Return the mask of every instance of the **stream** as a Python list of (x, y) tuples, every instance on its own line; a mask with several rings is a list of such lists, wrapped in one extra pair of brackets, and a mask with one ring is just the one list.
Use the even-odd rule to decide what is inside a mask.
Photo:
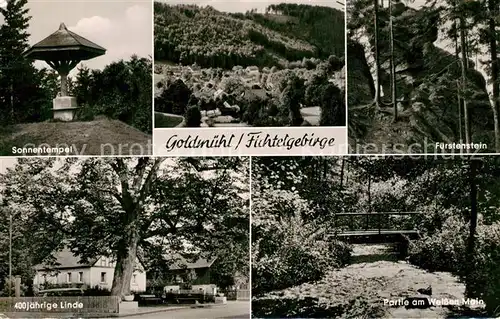
[[(454, 318), (461, 316), (456, 312), (459, 308), (457, 304), (463, 305), (465, 288), (464, 284), (459, 282), (458, 278), (447, 272), (429, 272), (412, 265), (405, 261), (400, 259), (390, 244), (355, 244), (353, 248), (353, 262), (346, 267), (330, 273), (336, 279), (343, 283), (341, 292), (352, 296), (358, 294), (363, 295), (382, 306), (387, 318)], [(424, 309), (418, 309), (405, 307), (404, 300), (409, 297), (425, 297), (435, 305)], [(477, 311), (484, 306), (479, 302), (472, 301), (470, 308)], [(420, 293), (418, 290), (426, 290), (429, 286), (433, 288), (430, 295)]]

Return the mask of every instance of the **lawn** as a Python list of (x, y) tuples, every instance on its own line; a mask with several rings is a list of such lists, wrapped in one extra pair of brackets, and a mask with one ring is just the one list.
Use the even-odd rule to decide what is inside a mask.
[(181, 116), (175, 115), (156, 112), (155, 111), (155, 115), (154, 122), (155, 128), (170, 128), (179, 126), (184, 120), (185, 119)]

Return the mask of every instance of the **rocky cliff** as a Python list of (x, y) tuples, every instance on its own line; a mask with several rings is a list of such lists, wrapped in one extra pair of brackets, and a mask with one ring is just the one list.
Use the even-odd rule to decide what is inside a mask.
[[(459, 142), (460, 132), (463, 128), (463, 111), (459, 109), (458, 95), (461, 75), (460, 60), (453, 54), (439, 47), (438, 36), (438, 24), (439, 12), (425, 8), (418, 10), (397, 4), (393, 10), (394, 18), (395, 57), (398, 99), (399, 121), (393, 124), (392, 107), (374, 109), (373, 100), (375, 90), (373, 76), (366, 71), (375, 68), (368, 65), (365, 51), (372, 55), (374, 48), (374, 36), (373, 19), (367, 19), (373, 16), (372, 7), (367, 7), (364, 12), (365, 24), (361, 18), (356, 26), (365, 34), (367, 50), (358, 42), (351, 40), (348, 45), (348, 79), (349, 121), (363, 118), (366, 123), (349, 123), (358, 126), (367, 125), (366, 129), (351, 130), (351, 143), (357, 142), (363, 144), (369, 143), (391, 145), (398, 143), (405, 144), (429, 142)], [(467, 99), (473, 141), (492, 144), (493, 117), (486, 88), (486, 82), (481, 73), (475, 70), (473, 63), (469, 62), (466, 91), (459, 93)], [(380, 20), (379, 41), (381, 68), (380, 76), (383, 106), (390, 104), (390, 71), (389, 56), (390, 50), (387, 8), (380, 8), (379, 15)], [(462, 119), (462, 129), (460, 130), (460, 119)], [(361, 111), (365, 114), (364, 118), (360, 115)]]

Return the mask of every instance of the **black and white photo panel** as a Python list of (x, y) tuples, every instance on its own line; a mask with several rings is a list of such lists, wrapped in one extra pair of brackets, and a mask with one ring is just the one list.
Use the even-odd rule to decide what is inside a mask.
[[(345, 76), (345, 6), (341, 2), (321, 0), (276, 1), (272, 0), (237, 1), (222, 0), (206, 2), (201, 1), (155, 0), (154, 8), (154, 104), (155, 154), (173, 155), (168, 145), (170, 136), (189, 134), (179, 128), (188, 128), (191, 135), (204, 138), (237, 132), (233, 142), (218, 146), (220, 153), (225, 149), (249, 155), (267, 152), (262, 147), (244, 144), (259, 127), (271, 139), (288, 139), (287, 134), (292, 137), (301, 136), (309, 132), (309, 136), (322, 137), (336, 137), (335, 145), (346, 147), (346, 110), (345, 103), (346, 89)], [(280, 153), (290, 154), (285, 141), (269, 147), (280, 149)], [(307, 154), (302, 150), (313, 149), (321, 151), (317, 146), (298, 146), (301, 155)]]
[(440, 159), (434, 158), (308, 157), (254, 157), (252, 161), (252, 318), (491, 318), (499, 316), (500, 292), (499, 288), (500, 274), (498, 266), (500, 259), (500, 157)]
[(152, 154), (152, 36), (152, 1), (138, 0), (125, 1), (41, 0), (2, 0), (0, 7), (0, 155), (7, 156), (109, 155), (122, 156)]
[(497, 2), (463, 1), (456, 2), (444, 0), (430, 1), (419, 0), (407, 2), (388, 0), (347, 0), (348, 112), (350, 154), (462, 153), (500, 153), (499, 87), (497, 55), (498, 37), (498, 6)]
[(5, 158), (0, 160), (1, 217), (0, 226), (0, 318), (98, 318), (121, 317), (157, 319), (164, 318), (250, 318), (250, 255), (249, 251), (250, 203), (250, 158), (232, 158), (72, 157), (32, 157), (23, 159)]

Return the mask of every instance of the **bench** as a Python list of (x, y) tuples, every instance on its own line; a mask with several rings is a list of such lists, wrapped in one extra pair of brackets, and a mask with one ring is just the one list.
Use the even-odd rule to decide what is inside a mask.
[(178, 304), (179, 303), (191, 301), (191, 302), (196, 303), (196, 301), (201, 302), (203, 302), (204, 298), (203, 294), (181, 294), (183, 293), (179, 294), (174, 298), (177, 300)]
[(202, 303), (206, 301), (206, 296), (202, 293), (166, 293), (165, 295), (165, 299), (167, 302), (178, 303), (194, 303), (198, 302)]
[(158, 297), (155, 295), (149, 295), (141, 294), (143, 295), (138, 295), (137, 300), (139, 304), (139, 305), (143, 306), (144, 305), (148, 305), (155, 304), (153, 305), (163, 304), (164, 302), (164, 300), (162, 298)]

